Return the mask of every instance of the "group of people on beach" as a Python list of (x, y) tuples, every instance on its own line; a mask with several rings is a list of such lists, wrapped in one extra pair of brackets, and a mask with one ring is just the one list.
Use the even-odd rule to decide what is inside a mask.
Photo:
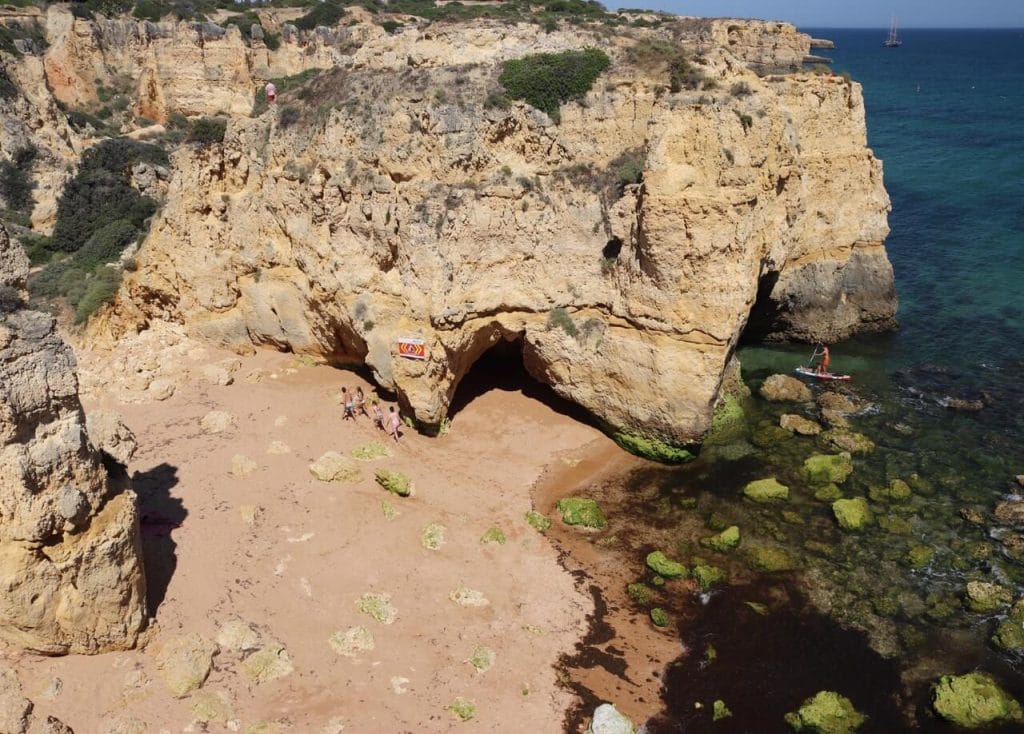
[(387, 417), (383, 412), (378, 399), (374, 396), (369, 401), (370, 405), (368, 410), (366, 396), (361, 386), (357, 386), (354, 392), (345, 387), (341, 387), (341, 400), (343, 407), (343, 420), (356, 419), (357, 414), (361, 414), (373, 420), (375, 426), (386, 433), (398, 442), (400, 435), (401, 417), (395, 406), (389, 406)]

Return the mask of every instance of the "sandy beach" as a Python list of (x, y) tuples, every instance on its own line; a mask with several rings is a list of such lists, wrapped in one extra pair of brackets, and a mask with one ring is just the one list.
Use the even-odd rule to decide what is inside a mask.
[[(370, 383), (353, 373), (269, 350), (238, 358), (173, 335), (141, 368), (141, 349), (128, 342), (109, 353), (78, 352), (86, 410), (115, 410), (136, 435), (139, 447), (128, 468), (139, 496), (152, 622), (142, 649), (104, 655), (50, 658), (3, 651), (39, 714), (56, 716), (78, 732), (242, 731), (246, 732), (447, 731), (470, 725), (485, 731), (561, 732), (578, 702), (559, 660), (570, 659), (586, 634), (594, 604), (587, 579), (560, 564), (557, 521), (549, 539), (526, 523), (532, 488), (545, 470), (559, 481), (595, 467), (591, 458), (621, 454), (601, 433), (520, 390), (482, 385), (463, 404), (445, 435), (432, 439), (407, 428), (396, 445), (363, 416), (345, 422), (337, 399), (342, 385), (372, 392)], [(353, 462), (359, 473), (349, 481), (319, 481), (308, 467), (329, 450), (345, 455), (376, 443), (387, 448), (388, 456)], [(193, 647), (212, 657), (212, 668), (201, 688), (179, 695), (174, 692), (175, 661)], [(124, 401), (133, 374), (157, 369), (174, 393), (159, 402), (137, 397)], [(378, 467), (404, 472), (414, 482), (412, 497), (393, 496), (373, 481)], [(383, 622), (359, 610), (368, 593), (384, 605)], [(589, 673), (595, 688), (624, 689), (599, 668)], [(625, 710), (635, 713), (646, 707), (625, 690)], [(207, 417), (215, 410), (228, 414), (224, 431)], [(536, 509), (554, 517), (550, 498)]]

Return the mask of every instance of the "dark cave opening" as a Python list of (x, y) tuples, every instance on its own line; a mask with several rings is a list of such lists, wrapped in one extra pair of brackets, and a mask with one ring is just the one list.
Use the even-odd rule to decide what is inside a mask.
[(767, 271), (761, 275), (758, 284), (757, 296), (748, 317), (747, 323), (740, 337), (739, 345), (744, 346), (761, 343), (770, 340), (771, 335), (784, 330), (782, 312), (777, 301), (772, 299), (772, 294), (779, 279), (780, 273), (776, 271)]
[(525, 397), (538, 401), (560, 414), (590, 425), (596, 425), (593, 417), (582, 407), (558, 395), (553, 388), (534, 377), (526, 367), (526, 363), (530, 361), (529, 347), (525, 342), (521, 333), (498, 341), (475, 360), (470, 368), (457, 385), (449, 407), (449, 420), (453, 418), (478, 398), (493, 390), (522, 393)]
[(618, 237), (611, 237), (601, 251), (604, 258), (616, 258), (620, 255), (623, 245), (622, 240)]

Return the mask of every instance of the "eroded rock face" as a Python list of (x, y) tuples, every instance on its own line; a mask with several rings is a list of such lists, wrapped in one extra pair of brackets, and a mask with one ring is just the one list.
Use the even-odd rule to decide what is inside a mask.
[[(439, 425), (463, 376), (484, 352), (501, 341), (515, 341), (532, 376), (594, 413), (616, 433), (647, 436), (676, 446), (699, 440), (708, 429), (725, 366), (747, 326), (764, 338), (840, 339), (864, 328), (891, 328), (895, 309), (892, 272), (884, 250), (889, 202), (881, 181), (881, 165), (867, 148), (861, 87), (837, 77), (801, 73), (759, 76), (753, 70), (790, 66), (811, 40), (785, 24), (734, 21), (697, 27), (709, 90), (666, 92), (665, 77), (625, 62), (631, 40), (599, 37), (584, 29), (538, 36), (533, 27), (479, 24), (410, 29), (391, 39), (364, 32), (363, 44), (347, 55), (335, 50), (321, 58), (338, 67), (315, 83), (316, 110), (289, 98), (257, 119), (233, 118), (223, 145), (178, 151), (168, 196), (106, 329), (136, 329), (153, 320), (181, 321), (195, 334), (238, 349), (254, 342), (366, 365), (424, 424)], [(588, 45), (605, 48), (615, 61), (582, 103), (563, 106), (559, 125), (526, 104), (485, 107), (503, 59)], [(399, 358), (396, 342), (408, 336), (424, 340), (425, 361)], [(629, 155), (642, 168), (642, 184), (618, 185)], [(278, 115), (287, 104), (299, 108), (285, 120)]]
[[(72, 351), (56, 334), (52, 316), (24, 309), (0, 315), (0, 637), (17, 646), (47, 654), (90, 653), (133, 646), (145, 621), (145, 599), (135, 498), (124, 477), (110, 477), (86, 435)], [(0, 238), (0, 261), (7, 240)]]

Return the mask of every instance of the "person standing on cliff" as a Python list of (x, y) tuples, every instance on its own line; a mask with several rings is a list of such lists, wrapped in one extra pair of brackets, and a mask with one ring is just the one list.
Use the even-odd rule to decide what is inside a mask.
[(272, 104), (276, 102), (277, 91), (276, 87), (273, 82), (268, 82), (265, 86), (265, 93), (268, 104)]

